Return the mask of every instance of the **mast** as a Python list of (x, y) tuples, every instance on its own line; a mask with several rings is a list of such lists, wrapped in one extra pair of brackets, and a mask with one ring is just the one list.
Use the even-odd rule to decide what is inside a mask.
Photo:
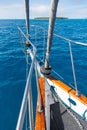
[(26, 25), (27, 35), (29, 38), (29, 0), (25, 0), (25, 6), (26, 18)]
[(56, 17), (57, 8), (58, 2), (60, 0), (52, 0), (51, 3), (51, 10), (50, 15), (51, 13), (49, 20), (49, 27), (48, 34), (47, 47), (46, 55), (45, 64), (45, 69), (48, 69), (49, 67), (49, 61), (50, 51), (52, 43), (53, 34), (55, 21)]

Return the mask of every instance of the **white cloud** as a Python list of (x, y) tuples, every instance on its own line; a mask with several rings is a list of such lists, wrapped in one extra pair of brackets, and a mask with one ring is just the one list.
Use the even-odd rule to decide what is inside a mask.
[(24, 18), (25, 13), (24, 10), (25, 12), (24, 7), (22, 4), (11, 4), (9, 5), (0, 5), (0, 19), (4, 19), (11, 18), (15, 19), (16, 18)]
[(37, 17), (40, 16), (38, 17), (43, 16), (49, 16), (49, 6), (45, 5), (35, 5), (30, 8), (31, 17)]
[[(18, 18), (25, 18), (25, 9), (24, 4), (11, 4), (9, 5), (0, 5), (0, 19), (15, 18), (13, 19)], [(30, 9), (30, 14), (31, 18), (33, 18), (39, 16), (45, 16), (49, 15), (49, 7), (45, 5), (33, 5), (35, 6), (31, 6)]]
[(64, 16), (70, 18), (87, 18), (87, 1), (77, 0), (72, 0), (74, 1), (70, 0), (68, 0), (64, 1), (66, 0), (61, 0), (59, 3), (58, 9), (57, 16)]
[[(20, 4), (14, 4), (4, 5), (0, 5), (0, 19), (4, 19), (11, 18), (15, 19), (18, 18), (25, 18), (25, 12), (24, 3)], [(64, 6), (64, 4), (60, 3), (58, 7), (57, 17), (58, 16), (63, 16), (71, 18), (86, 18), (87, 16), (87, 7), (77, 6), (70, 6), (70, 8), (67, 4), (67, 6)], [(50, 6), (48, 5), (42, 4), (34, 5), (36, 4), (32, 5), (31, 4), (30, 10), (30, 14), (31, 18), (43, 16), (49, 16), (49, 12)]]
[(78, 9), (75, 11), (76, 17), (81, 18), (87, 18), (87, 8), (85, 7), (86, 8), (82, 8)]
[(61, 8), (61, 6), (58, 10), (57, 15), (59, 16), (63, 16), (71, 18), (87, 18), (87, 8), (85, 7), (77, 7), (67, 8), (69, 9), (65, 8)]

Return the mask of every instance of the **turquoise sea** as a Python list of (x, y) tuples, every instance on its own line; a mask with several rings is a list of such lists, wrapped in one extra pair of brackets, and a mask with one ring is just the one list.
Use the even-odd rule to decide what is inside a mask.
[[(24, 54), (22, 50), (22, 47), (20, 43), (20, 38), (18, 32), (17, 26), (20, 26), (26, 34), (25, 27), (25, 20), (0, 20), (0, 130), (15, 130), (16, 125), (19, 111), (23, 94), (25, 86), (26, 76), (26, 62)], [(60, 74), (64, 79), (64, 80), (67, 84), (71, 84), (74, 86), (73, 78), (72, 74), (70, 58), (69, 51), (69, 47), (68, 43), (63, 41), (64, 40), (59, 39), (54, 36), (52, 46), (50, 60), (50, 64), (54, 70)], [(87, 43), (87, 19), (78, 19), (80, 20), (74, 19), (70, 19), (66, 20), (57, 20), (55, 26), (55, 33), (71, 39), (75, 41), (78, 41)], [(72, 51), (74, 60), (76, 75), (77, 79), (78, 89), (83, 95), (87, 96), (87, 47), (79, 45), (72, 44)], [(43, 35), (44, 34), (40, 33), (40, 38), (37, 34), (38, 39), (35, 43), (35, 39), (31, 39), (33, 43), (37, 46), (38, 51), (37, 52), (38, 55), (42, 60), (44, 51), (43, 46), (47, 47), (46, 46), (46, 45), (47, 44), (43, 45)], [(48, 20), (31, 20), (30, 23), (33, 24), (37, 25), (42, 26), (46, 29), (48, 28)], [(33, 90), (34, 92), (33, 99), (36, 99), (36, 89), (34, 89), (34, 83), (33, 85)], [(31, 27), (31, 29), (31, 36), (33, 32)], [(45, 37), (45, 41), (47, 40)], [(35, 109), (35, 104), (34, 107)]]

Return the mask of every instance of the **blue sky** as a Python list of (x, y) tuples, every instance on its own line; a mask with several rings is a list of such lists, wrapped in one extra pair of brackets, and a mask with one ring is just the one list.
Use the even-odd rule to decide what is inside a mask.
[[(72, 18), (87, 18), (87, 0), (60, 0), (59, 3), (57, 12), (57, 16), (62, 16)], [(0, 19), (12, 19), (21, 18), (25, 18), (25, 11), (24, 4), (24, 0), (0, 0)], [(39, 16), (49, 16), (50, 2), (50, 0), (30, 0), (30, 17), (33, 18)]]

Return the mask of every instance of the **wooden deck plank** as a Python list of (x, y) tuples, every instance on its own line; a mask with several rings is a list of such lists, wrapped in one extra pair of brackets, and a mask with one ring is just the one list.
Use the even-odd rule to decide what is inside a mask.
[[(36, 121), (35, 130), (45, 130), (45, 121), (44, 110), (42, 112), (38, 112), (38, 109), (36, 111)], [(40, 89), (41, 97), (42, 107), (44, 108), (45, 102), (45, 98), (44, 85), (44, 78), (42, 76), (39, 80)], [(36, 107), (38, 108), (38, 106)]]
[(45, 130), (45, 125), (44, 112), (41, 112), (41, 113), (37, 111), (36, 114), (36, 123), (35, 130)]

